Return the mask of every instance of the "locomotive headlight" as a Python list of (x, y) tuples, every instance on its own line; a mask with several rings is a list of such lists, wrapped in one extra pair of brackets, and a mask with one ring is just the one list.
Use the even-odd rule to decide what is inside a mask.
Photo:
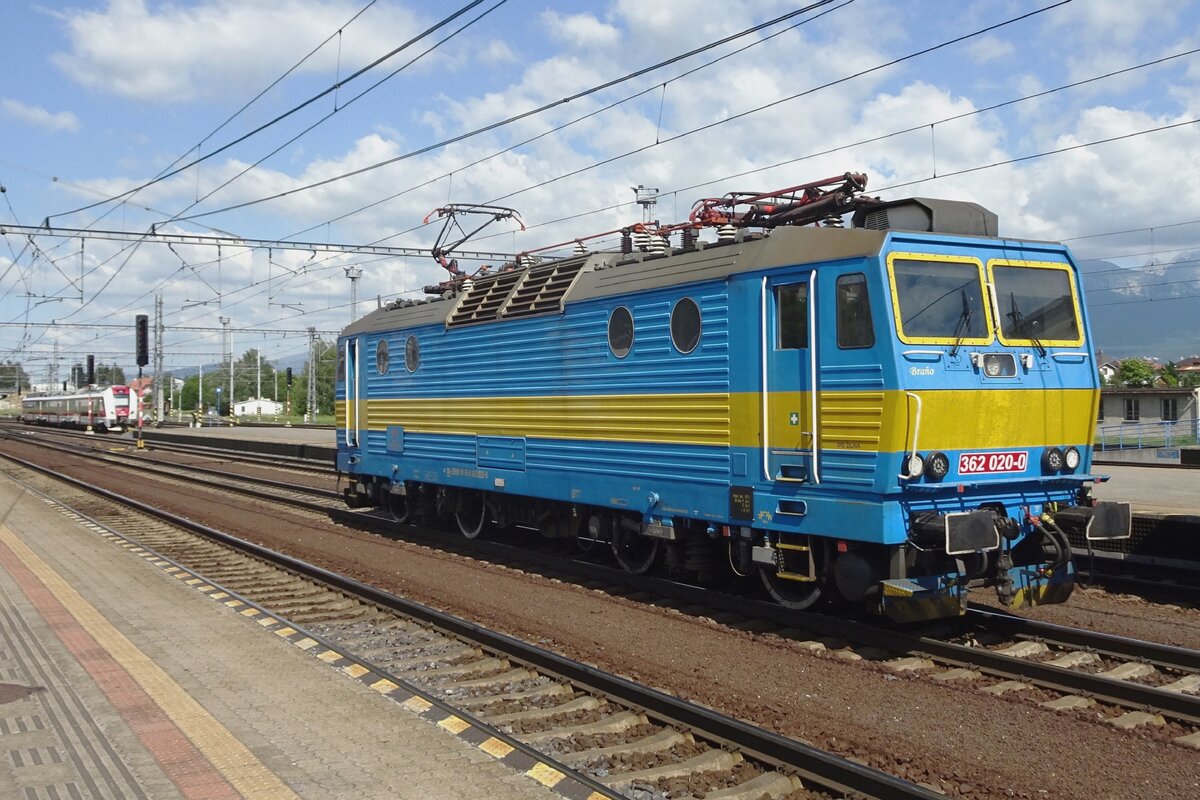
[(921, 455), (914, 453), (909, 458), (907, 462), (907, 474), (909, 478), (917, 478), (921, 476), (925, 469), (925, 462)]
[(1042, 466), (1045, 471), (1056, 473), (1062, 470), (1064, 465), (1064, 456), (1062, 451), (1056, 447), (1052, 447), (1045, 450), (1042, 457)]
[(985, 353), (983, 357), (983, 371), (985, 376), (990, 378), (1005, 377), (1015, 377), (1017, 373), (1015, 357), (1010, 353)]
[(1064, 462), (1067, 469), (1072, 471), (1079, 467), (1081, 460), (1081, 456), (1079, 451), (1076, 447), (1072, 446), (1066, 449), (1064, 456)]
[(937, 452), (928, 457), (927, 462), (929, 477), (934, 480), (941, 480), (948, 474), (950, 466), (949, 458), (945, 453)]

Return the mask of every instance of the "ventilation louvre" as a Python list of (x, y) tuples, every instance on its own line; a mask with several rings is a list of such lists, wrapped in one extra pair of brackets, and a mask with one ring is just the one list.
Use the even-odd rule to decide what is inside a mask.
[(589, 258), (588, 257), (571, 258), (521, 270), (515, 270), (481, 278), (465, 293), (447, 323), (448, 328), (509, 318), (561, 311), (563, 298), (583, 269)]

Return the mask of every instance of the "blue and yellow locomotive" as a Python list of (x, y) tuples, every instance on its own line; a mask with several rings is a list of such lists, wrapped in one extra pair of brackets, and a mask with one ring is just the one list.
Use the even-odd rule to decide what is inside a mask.
[[(1128, 536), (1129, 507), (1089, 498), (1092, 427), (1100, 394), (1076, 264), (1064, 245), (998, 238), (996, 216), (973, 203), (922, 199), (883, 202), (860, 194), (866, 178), (849, 175), (785, 190), (701, 201), (684, 226), (626, 228), (619, 252), (586, 252), (467, 277), (458, 271), (434, 300), (396, 302), (353, 323), (340, 336), (337, 375), (337, 469), (349, 476), (348, 504), (386, 506), (402, 521), (453, 517), (464, 536), (477, 537), (489, 524), (524, 525), (551, 536), (607, 543), (624, 569), (642, 573), (665, 561), (671, 571), (703, 577), (730, 567), (741, 576), (758, 572), (770, 595), (790, 608), (805, 609), (823, 597), (849, 600), (902, 621), (961, 614), (969, 586), (991, 585), (1009, 605), (1062, 602), (1072, 590), (1074, 574), (1067, 530), (1079, 530), (1088, 540)], [(714, 228), (717, 241), (701, 241), (701, 228)]]

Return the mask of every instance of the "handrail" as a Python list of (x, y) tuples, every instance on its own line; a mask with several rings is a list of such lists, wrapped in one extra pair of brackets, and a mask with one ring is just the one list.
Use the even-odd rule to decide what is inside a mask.
[[(907, 464), (911, 457), (916, 455), (918, 448), (918, 444), (919, 430), (922, 412), (922, 401), (919, 395), (915, 393), (906, 391), (906, 413), (908, 408), (907, 398), (913, 398), (916, 402), (916, 419), (913, 426), (912, 447), (909, 457), (905, 462), (905, 468), (907, 471)], [(917, 476), (910, 475), (906, 472), (898, 474), (898, 478), (907, 480)]]
[(762, 390), (761, 394), (762, 432), (762, 461), (763, 477), (767, 482), (772, 480), (769, 461), (770, 440), (769, 435), (769, 398), (768, 365), (769, 356), (768, 337), (767, 276), (762, 276), (760, 287), (760, 330), (762, 350), (761, 367), (761, 380)]
[(818, 403), (820, 381), (819, 377), (817, 355), (818, 342), (817, 335), (817, 271), (810, 272), (809, 283), (809, 341), (811, 385), (811, 412), (812, 466), (811, 473), (814, 485), (820, 483), (818, 462), (820, 449)]

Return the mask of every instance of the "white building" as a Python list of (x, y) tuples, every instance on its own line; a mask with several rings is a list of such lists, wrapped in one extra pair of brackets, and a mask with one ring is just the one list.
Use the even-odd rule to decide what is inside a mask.
[(274, 416), (283, 412), (283, 403), (264, 398), (252, 399), (254, 398), (234, 403), (234, 415), (239, 417), (250, 416)]

